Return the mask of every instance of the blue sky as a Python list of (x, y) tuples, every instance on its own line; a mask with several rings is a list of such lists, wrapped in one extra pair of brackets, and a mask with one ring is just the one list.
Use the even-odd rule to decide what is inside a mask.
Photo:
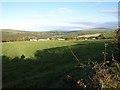
[(103, 26), (107, 28), (108, 27), (112, 24), (115, 28), (118, 18), (117, 13), (118, 7), (118, 3), (116, 2), (3, 2), (2, 5), (2, 19), (1, 21), (2, 25), (0, 28), (5, 29), (16, 29), (32, 31), (39, 31), (58, 30), (78, 30), (92, 28), (101, 27)]

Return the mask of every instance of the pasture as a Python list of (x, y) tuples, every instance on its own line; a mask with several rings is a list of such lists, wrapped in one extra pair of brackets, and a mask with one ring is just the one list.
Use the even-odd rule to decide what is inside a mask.
[[(110, 40), (91, 40), (89, 41), (49, 41), (29, 42), (12, 42), (2, 43), (2, 46), (3, 52), (1, 53), (5, 56), (2, 56), (3, 66), (3, 88), (34, 88), (32, 87), (38, 88), (42, 88), (46, 87), (51, 88), (60, 88), (65, 87), (63, 88), (70, 87), (65, 82), (65, 78), (67, 74), (69, 74), (76, 78), (74, 79), (79, 79), (86, 78), (88, 73), (89, 73), (89, 69), (87, 70), (76, 68), (74, 67), (79, 64), (78, 63), (74, 56), (72, 54), (70, 50), (71, 49), (77, 57), (79, 59), (80, 63), (88, 63), (89, 60), (101, 62), (103, 60), (103, 56), (102, 52), (104, 51), (104, 44), (107, 43), (108, 43), (107, 50), (108, 53), (107, 58), (109, 59), (111, 55), (112, 45), (112, 41)], [(23, 58), (19, 57), (23, 54), (27, 58)]]
[(11, 42), (3, 43), (2, 46), (2, 50), (3, 48), (2, 53), (4, 55), (6, 55), (10, 57), (16, 57), (16, 56), (20, 57), (21, 55), (25, 55), (26, 57), (33, 58), (34, 56), (35, 51), (40, 50), (52, 48), (66, 46), (76, 44), (74, 42), (70, 41), (61, 41), (63, 42), (59, 41), (36, 41), (38, 42), (33, 41), (29, 42), (31, 41), (22, 41), (20, 42)]

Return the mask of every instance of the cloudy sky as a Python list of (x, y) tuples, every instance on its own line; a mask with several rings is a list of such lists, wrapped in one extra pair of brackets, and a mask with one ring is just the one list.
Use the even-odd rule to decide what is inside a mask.
[(2, 8), (2, 17), (0, 21), (2, 24), (0, 27), (0, 28), (5, 29), (15, 29), (33, 31), (40, 31), (59, 30), (78, 30), (90, 28), (113, 28), (117, 26), (118, 14), (118, 2), (4, 2), (1, 4)]

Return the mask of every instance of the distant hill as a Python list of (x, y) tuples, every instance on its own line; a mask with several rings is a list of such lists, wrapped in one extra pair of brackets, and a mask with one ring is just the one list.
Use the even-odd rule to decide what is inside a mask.
[(17, 41), (15, 40), (19, 41), (28, 40), (31, 38), (35, 38), (36, 37), (41, 38), (45, 38), (50, 37), (50, 34), (43, 32), (33, 32), (27, 31), (17, 30), (7, 29), (3, 29), (1, 30), (2, 34), (2, 40), (5, 41)]
[(2, 34), (2, 38), (4, 41), (8, 41), (6, 40), (10, 41), (19, 40), (17, 41), (25, 40), (29, 40), (31, 38), (36, 38), (34, 37), (41, 38), (53, 38), (58, 37), (69, 38), (73, 38), (77, 36), (89, 34), (101, 33), (105, 35), (105, 37), (112, 37), (113, 31), (114, 31), (113, 29), (99, 28), (92, 28), (94, 29), (90, 29), (75, 31), (71, 31), (63, 30), (65, 31), (61, 30), (63, 31), (59, 30), (52, 31), (40, 32), (35, 32), (29, 31), (17, 30), (7, 29), (3, 29), (1, 30)]

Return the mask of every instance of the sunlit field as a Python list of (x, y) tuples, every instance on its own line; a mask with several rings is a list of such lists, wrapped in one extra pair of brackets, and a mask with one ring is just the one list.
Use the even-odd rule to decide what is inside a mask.
[(38, 42), (33, 41), (29, 42), (31, 41), (23, 41), (21, 42), (11, 42), (3, 43), (2, 46), (2, 50), (3, 48), (2, 53), (4, 55), (6, 55), (10, 57), (16, 57), (16, 56), (20, 57), (21, 55), (25, 55), (27, 57), (34, 57), (34, 53), (38, 50), (40, 50), (52, 48), (66, 46), (77, 44), (73, 41), (36, 41)]

